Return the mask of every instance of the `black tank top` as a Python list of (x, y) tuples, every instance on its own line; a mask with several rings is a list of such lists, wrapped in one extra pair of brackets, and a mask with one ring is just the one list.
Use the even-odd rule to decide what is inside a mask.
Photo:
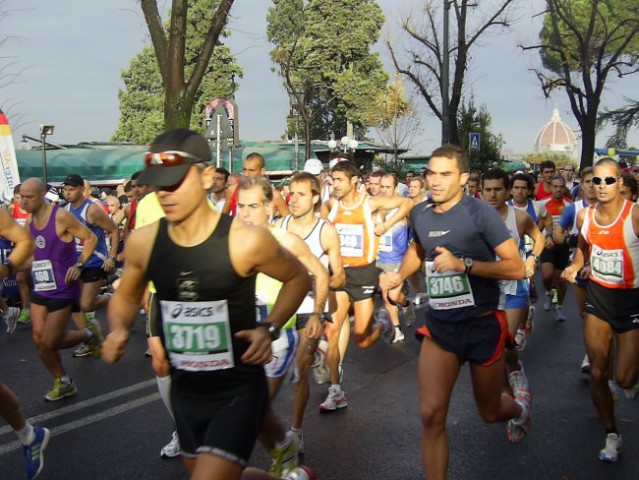
[[(231, 388), (245, 384), (247, 378), (261, 378), (263, 374), (263, 367), (243, 364), (240, 359), (248, 346), (247, 342), (235, 339), (234, 334), (241, 330), (255, 328), (256, 317), (255, 298), (255, 276), (241, 277), (235, 271), (231, 263), (229, 251), (229, 232), (233, 218), (222, 215), (214, 231), (205, 241), (198, 245), (190, 247), (179, 246), (172, 241), (168, 234), (168, 223), (163, 217), (160, 221), (157, 236), (150, 256), (147, 275), (156, 287), (158, 300), (184, 303), (186, 309), (188, 302), (227, 300), (235, 368), (199, 372), (187, 371), (171, 366), (173, 383), (185, 389), (194, 389), (193, 382), (197, 382), (196, 390), (200, 393), (219, 393), (221, 383)], [(163, 309), (159, 308), (159, 314), (162, 327), (159, 333), (167, 350), (164, 326)]]

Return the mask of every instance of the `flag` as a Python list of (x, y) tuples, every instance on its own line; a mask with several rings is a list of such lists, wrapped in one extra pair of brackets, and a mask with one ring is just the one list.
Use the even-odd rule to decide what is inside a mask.
[(20, 183), (19, 173), (12, 134), (6, 115), (0, 109), (0, 168), (2, 173), (0, 176), (0, 200), (10, 202), (13, 197), (13, 193), (14, 187)]

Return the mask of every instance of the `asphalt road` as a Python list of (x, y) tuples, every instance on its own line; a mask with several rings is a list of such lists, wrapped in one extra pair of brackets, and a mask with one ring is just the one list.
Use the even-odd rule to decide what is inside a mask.
[[(476, 413), (467, 368), (462, 369), (454, 394), (448, 418), (448, 430), (451, 449), (449, 479), (495, 480), (506, 479), (530, 480), (639, 479), (639, 452), (638, 402), (623, 398), (616, 403), (618, 426), (624, 438), (626, 453), (617, 464), (605, 465), (596, 458), (605, 438), (590, 397), (587, 377), (577, 372), (583, 355), (581, 327), (571, 294), (565, 307), (568, 320), (559, 324), (537, 304), (536, 328), (523, 355), (534, 398), (532, 433), (519, 445), (512, 445), (506, 439), (505, 424), (486, 425)], [(140, 317), (125, 357), (114, 367), (89, 358), (73, 359), (70, 351), (63, 352), (63, 360), (79, 391), (77, 396), (50, 404), (42, 398), (54, 383), (37, 356), (30, 338), (30, 326), (20, 326), (12, 336), (0, 333), (0, 377), (19, 395), (25, 414), (54, 433), (47, 451), (43, 480), (92, 479), (186, 479), (180, 460), (161, 460), (159, 450), (170, 438), (172, 428), (157, 391), (149, 360), (142, 355), (145, 349), (144, 326)], [(404, 342), (390, 346), (380, 343), (365, 351), (351, 346), (345, 362), (344, 386), (350, 406), (332, 414), (319, 414), (318, 406), (326, 396), (326, 386), (313, 385), (304, 427), (306, 454), (302, 461), (312, 467), (320, 480), (423, 479), (420, 457), (420, 424), (416, 385), (416, 370), (419, 346), (409, 329)], [(0, 480), (22, 479), (23, 456), (14, 433), (5, 425), (0, 425)], [(274, 406), (290, 426), (291, 386), (284, 386)], [(258, 444), (250, 464), (267, 468), (270, 460)]]

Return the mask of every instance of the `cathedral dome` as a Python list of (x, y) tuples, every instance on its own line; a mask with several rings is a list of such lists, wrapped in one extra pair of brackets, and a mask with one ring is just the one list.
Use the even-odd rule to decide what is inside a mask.
[(538, 152), (551, 152), (564, 153), (571, 156), (576, 156), (577, 148), (577, 143), (576, 136), (568, 125), (561, 120), (558, 109), (554, 108), (551, 120), (543, 126), (537, 135), (535, 142), (535, 150)]

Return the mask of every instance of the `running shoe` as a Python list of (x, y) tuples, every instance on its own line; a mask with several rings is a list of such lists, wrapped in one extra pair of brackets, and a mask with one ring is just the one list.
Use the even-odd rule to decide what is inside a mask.
[(299, 445), (297, 441), (297, 437), (290, 431), (286, 433), (285, 440), (281, 443), (277, 443), (272, 451), (271, 451), (272, 463), (268, 473), (273, 476), (278, 478), (287, 473), (295, 469), (298, 465), (298, 457)]
[(30, 311), (27, 309), (22, 309), (19, 316), (18, 317), (17, 322), (20, 324), (25, 324), (30, 322)]
[(552, 306), (552, 300), (553, 296), (551, 292), (546, 292), (545, 294), (545, 298), (543, 306), (543, 309), (546, 311), (550, 311)]
[(400, 327), (399, 326), (395, 326), (394, 329), (395, 329), (394, 336), (392, 343), (397, 343), (403, 341), (405, 337)]
[(580, 367), (580, 372), (584, 374), (590, 374), (590, 363), (589, 358), (587, 354), (585, 354)]
[(17, 325), (17, 321), (20, 314), (20, 309), (16, 307), (8, 307), (8, 310), (6, 314), (3, 314), (3, 318), (6, 324), (6, 333), (10, 334), (14, 333)]
[(621, 453), (623, 444), (622, 438), (619, 434), (615, 433), (610, 433), (606, 435), (605, 447), (599, 453), (599, 459), (604, 462), (609, 463), (616, 462), (620, 453)]
[(320, 340), (314, 354), (314, 361), (312, 365), (312, 370), (315, 381), (318, 385), (326, 384), (329, 380), (329, 371), (326, 362), (326, 355), (328, 347), (328, 344), (326, 340)]
[(638, 392), (639, 392), (639, 382), (632, 387), (628, 389), (623, 389), (626, 399), (631, 400), (636, 400)]
[(74, 351), (72, 356), (77, 358), (79, 357), (83, 357), (88, 356), (92, 354), (92, 350), (87, 344), (83, 343), (75, 350)]
[(181, 448), (178, 436), (177, 431), (174, 431), (172, 435), (171, 441), (161, 449), (161, 458), (167, 459), (171, 458), (175, 458), (181, 454)]
[(374, 323), (381, 324), (382, 339), (388, 344), (392, 343), (394, 339), (395, 335), (395, 329), (392, 323), (389, 312), (385, 308), (380, 308), (375, 314), (375, 319)]
[(299, 466), (294, 469), (288, 472), (281, 480), (316, 480), (317, 478), (313, 471), (309, 467), (305, 466)]
[(508, 372), (508, 381), (513, 391), (513, 395), (515, 398), (523, 396), (529, 397), (531, 396), (529, 384), (523, 365), (519, 361), (519, 370), (516, 370)]
[(411, 302), (407, 302), (407, 304), (400, 309), (403, 317), (404, 323), (407, 327), (411, 327), (415, 323), (416, 315), (413, 306)]
[(566, 319), (566, 317), (564, 313), (563, 314), (563, 310), (562, 306), (558, 305), (557, 304), (556, 311), (556, 321), (559, 322), (564, 322)]
[(60, 378), (56, 378), (54, 382), (54, 386), (52, 390), (45, 395), (45, 400), (50, 401), (57, 401), (67, 397), (73, 396), (77, 394), (77, 390), (72, 379), (69, 383), (63, 383)]
[(298, 445), (298, 455), (304, 455), (305, 451), (305, 448), (303, 434), (301, 430), (293, 430), (293, 428), (292, 427), (290, 431), (292, 435), (296, 437)]
[(608, 380), (608, 384), (612, 397), (614, 401), (619, 401), (620, 399), (620, 395), (618, 389), (614, 380)]
[(517, 350), (522, 351), (525, 349), (527, 339), (527, 335), (524, 329), (518, 329), (515, 336), (515, 341)]
[(332, 384), (329, 388), (327, 397), (325, 401), (320, 405), (320, 411), (325, 412), (331, 412), (348, 406), (347, 398), (344, 391), (340, 388), (335, 388)]
[(528, 335), (532, 334), (534, 330), (534, 324), (535, 306), (530, 306), (529, 308), (528, 315), (525, 326), (525, 333)]
[(39, 426), (34, 426), (34, 440), (28, 445), (23, 445), (23, 451), (25, 458), (25, 470), (26, 478), (30, 480), (35, 478), (40, 474), (44, 467), (44, 451), (48, 444), (50, 437), (50, 430)]
[(515, 443), (519, 443), (530, 430), (532, 422), (531, 415), (531, 404), (530, 395), (515, 395), (515, 401), (522, 407), (522, 413), (518, 419), (510, 419), (507, 424), (507, 437), (510, 442)]
[(91, 352), (90, 355), (96, 358), (100, 358), (101, 354), (101, 345), (103, 341), (103, 338), (100, 324), (95, 318), (87, 323), (87, 329), (91, 331), (92, 335), (86, 342), (86, 345), (90, 348)]

